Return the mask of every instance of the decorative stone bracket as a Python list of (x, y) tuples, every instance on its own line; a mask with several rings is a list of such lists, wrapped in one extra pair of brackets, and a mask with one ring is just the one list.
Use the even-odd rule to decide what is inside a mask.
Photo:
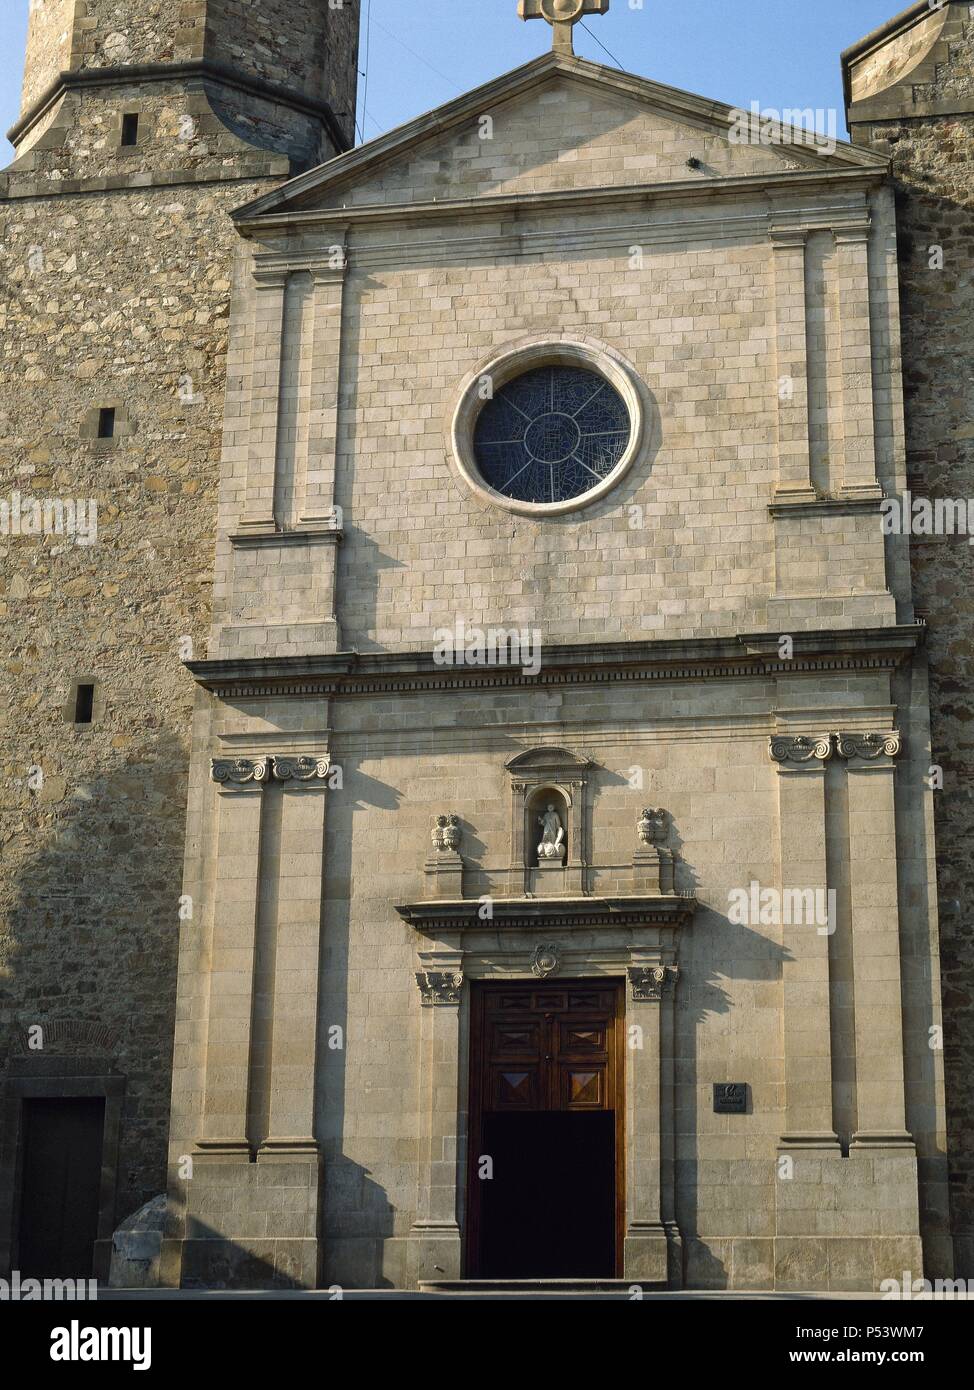
[(659, 965), (647, 967), (630, 967), (627, 971), (633, 1002), (660, 1002), (665, 994), (672, 992), (677, 982), (679, 973), (677, 965)]
[(820, 735), (776, 735), (769, 740), (770, 757), (778, 764), (809, 765), (822, 765), (831, 758), (834, 751), (844, 760), (861, 759), (873, 762), (881, 757), (896, 758), (902, 752), (903, 744), (899, 731), (836, 733)]
[(328, 757), (304, 756), (282, 756), (273, 755), (254, 758), (211, 759), (211, 779), (223, 789), (228, 789), (266, 785), (271, 781), (311, 784), (325, 784), (331, 769)]
[(445, 1006), (455, 1006), (459, 1005), (464, 976), (461, 971), (416, 971), (415, 978), (420, 990), (422, 1006), (426, 1007)]

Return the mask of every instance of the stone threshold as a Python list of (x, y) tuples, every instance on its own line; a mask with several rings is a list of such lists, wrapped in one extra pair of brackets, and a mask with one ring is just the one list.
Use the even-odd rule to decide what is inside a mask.
[(420, 1292), (458, 1294), (499, 1293), (530, 1294), (548, 1293), (565, 1294), (610, 1293), (626, 1294), (636, 1291), (664, 1291), (663, 1286), (656, 1282), (610, 1278), (596, 1279), (577, 1278), (573, 1279), (515, 1279), (485, 1280), (473, 1279), (421, 1281), (418, 1286)]

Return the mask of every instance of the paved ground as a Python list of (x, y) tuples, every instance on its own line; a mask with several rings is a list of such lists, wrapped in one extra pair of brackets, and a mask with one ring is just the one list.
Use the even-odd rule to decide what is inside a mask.
[[(712, 1291), (683, 1291), (643, 1292), (637, 1301), (630, 1292), (572, 1292), (558, 1293), (547, 1290), (510, 1292), (485, 1291), (428, 1293), (391, 1290), (346, 1290), (339, 1291), (341, 1299), (347, 1301), (440, 1301), (444, 1300), (507, 1301), (537, 1300), (556, 1301), (606, 1301), (715, 1302), (876, 1301), (880, 1296), (872, 1293), (825, 1293), (821, 1292), (755, 1293)], [(132, 1290), (99, 1289), (99, 1301), (328, 1301), (337, 1300), (338, 1293), (327, 1290), (305, 1291)]]

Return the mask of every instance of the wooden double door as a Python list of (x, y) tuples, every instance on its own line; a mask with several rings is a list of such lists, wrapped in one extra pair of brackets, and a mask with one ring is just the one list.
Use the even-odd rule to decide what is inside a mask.
[(489, 1279), (609, 1278), (619, 1276), (624, 1216), (623, 986), (610, 982), (475, 984), (472, 997), (471, 1048), (468, 1276)]

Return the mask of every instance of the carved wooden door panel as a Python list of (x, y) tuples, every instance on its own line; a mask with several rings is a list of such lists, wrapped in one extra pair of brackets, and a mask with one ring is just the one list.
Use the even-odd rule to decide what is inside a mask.
[(616, 988), (541, 985), (486, 991), (483, 998), (481, 1043), (485, 1086), (483, 1108), (491, 1112), (609, 1110), (615, 1106), (616, 1068), (615, 1027), (619, 996)]

